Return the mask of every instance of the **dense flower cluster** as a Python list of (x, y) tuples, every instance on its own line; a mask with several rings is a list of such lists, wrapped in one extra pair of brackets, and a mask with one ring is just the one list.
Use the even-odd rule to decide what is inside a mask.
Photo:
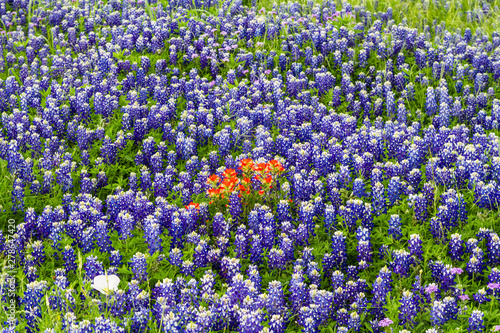
[[(210, 204), (214, 205), (217, 212), (225, 211), (223, 207), (227, 207), (230, 215), (235, 223), (247, 218), (248, 210), (243, 208), (250, 207), (257, 203), (261, 203), (272, 204), (280, 200), (280, 177), (285, 170), (280, 162), (276, 160), (271, 160), (266, 163), (255, 163), (250, 159), (242, 159), (239, 163), (238, 172), (234, 169), (225, 169), (220, 176), (216, 174), (209, 176), (206, 182), (209, 187), (207, 191), (207, 196), (211, 199)], [(191, 203), (192, 206), (198, 207), (196, 203)]]
[[(339, 1), (277, 3), (267, 10), (241, 0), (150, 1), (136, 0), (38, 0), (0, 0), (0, 14), (4, 29), (0, 33), (0, 167), (6, 175), (0, 183), (7, 197), (1, 197), (1, 213), (18, 221), (14, 229), (0, 231), (0, 256), (15, 263), (10, 272), (0, 276), (0, 300), (17, 304), (15, 321), (1, 313), (2, 332), (144, 332), (195, 333), (236, 331), (246, 333), (318, 332), (328, 327), (339, 332), (390, 331), (425, 330), (419, 323), (433, 325), (427, 332), (449, 331), (461, 326), (471, 332), (483, 332), (497, 325), (495, 311), (500, 300), (500, 239), (496, 222), (500, 205), (500, 33), (465, 28), (452, 31), (442, 23), (413, 27), (390, 8), (381, 10)], [(493, 2), (478, 0), (475, 8), (457, 8), (469, 23), (479, 23), (499, 12)], [(100, 294), (91, 281), (110, 274), (119, 276), (117, 287)], [(432, 5), (447, 13), (456, 4), (435, 0)]]

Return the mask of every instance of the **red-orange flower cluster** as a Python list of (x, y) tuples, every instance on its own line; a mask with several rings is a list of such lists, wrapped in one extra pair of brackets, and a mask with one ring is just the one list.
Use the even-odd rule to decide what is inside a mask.
[(272, 160), (267, 163), (261, 163), (255, 164), (253, 160), (249, 159), (244, 159), (240, 161), (240, 165), (238, 169), (242, 171), (242, 176), (239, 176), (235, 169), (226, 169), (221, 176), (225, 177), (221, 181), (220, 177), (214, 174), (209, 177), (207, 182), (212, 188), (207, 191), (208, 195), (213, 198), (218, 198), (220, 199), (227, 198), (233, 193), (238, 192), (239, 196), (251, 194), (253, 190), (252, 183), (252, 179), (260, 180), (261, 188), (258, 193), (262, 195), (272, 189), (274, 181), (276, 181), (278, 176), (285, 171), (281, 163), (275, 160)]

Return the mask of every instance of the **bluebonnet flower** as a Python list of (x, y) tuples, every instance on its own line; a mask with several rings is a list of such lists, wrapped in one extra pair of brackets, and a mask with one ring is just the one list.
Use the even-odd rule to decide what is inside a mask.
[(110, 260), (110, 264), (113, 266), (117, 267), (121, 266), (122, 262), (122, 257), (119, 251), (117, 250), (112, 250), (109, 258)]
[(334, 265), (334, 268), (345, 268), (347, 265), (347, 251), (346, 238), (342, 231), (336, 231), (332, 237), (332, 241), (331, 246)]
[(28, 255), (25, 262), (24, 272), (28, 281), (29, 282), (33, 282), (38, 279), (39, 276), (37, 272), (37, 268), (35, 267), (35, 263), (32, 256)]
[(75, 167), (75, 162), (64, 161), (56, 171), (56, 179), (58, 184), (60, 185), (63, 192), (68, 192), (71, 190), (73, 186), (72, 181), (71, 172)]
[(63, 258), (66, 271), (75, 271), (77, 267), (76, 262), (76, 256), (74, 252), (74, 250), (70, 245), (66, 245), (63, 251)]
[(469, 325), (468, 327), (468, 331), (471, 332), (483, 332), (484, 328), (484, 322), (483, 320), (484, 314), (482, 311), (478, 310), (473, 310), (468, 320)]
[(473, 251), (473, 253), (470, 257), (469, 261), (466, 266), (466, 269), (470, 276), (474, 275), (479, 277), (482, 273), (484, 269), (484, 263), (482, 250), (478, 248), (475, 249), (479, 251)]
[(431, 313), (431, 322), (433, 326), (442, 326), (447, 320), (445, 313), (445, 306), (443, 302), (443, 301), (436, 300), (433, 304), (431, 310), (430, 315)]
[(3, 252), (5, 250), (6, 246), (6, 240), (4, 236), (2, 231), (0, 229), (0, 252)]
[(488, 259), (488, 263), (491, 265), (498, 265), (500, 262), (500, 240), (499, 236), (495, 233), (490, 233), (486, 243), (487, 247), (487, 251), (486, 251)]
[(221, 276), (225, 278), (227, 282), (228, 281), (232, 281), (232, 278), (238, 274), (241, 270), (241, 264), (239, 259), (235, 258), (230, 258), (226, 256), (222, 258), (221, 263)]
[(240, 320), (239, 331), (242, 332), (249, 333), (260, 332), (262, 328), (263, 314), (261, 310), (257, 310), (255, 311), (246, 311), (241, 315)]
[(238, 258), (246, 258), (248, 250), (247, 237), (245, 234), (237, 234), (235, 237), (235, 248), (237, 255)]
[(478, 290), (478, 292), (473, 295), (474, 300), (480, 304), (491, 301), (488, 294), (487, 293), (485, 288), (481, 288), (483, 289)]
[(143, 297), (148, 294), (147, 293), (139, 287), (139, 281), (134, 279), (135, 280), (131, 280), (128, 284), (127, 296), (133, 308), (139, 309), (139, 308), (143, 307), (147, 308), (146, 304), (148, 300)]
[(94, 329), (96, 333), (113, 332), (121, 333), (125, 332), (125, 330), (117, 324), (113, 322), (109, 319), (106, 319), (102, 317), (97, 317), (95, 320)]
[(257, 265), (261, 263), (263, 259), (263, 249), (261, 237), (258, 235), (253, 235), (252, 238), (250, 253), (250, 259), (252, 263), (257, 264)]
[(478, 248), (478, 243), (479, 243), (478, 239), (474, 238), (469, 238), (465, 244), (466, 248), (465, 249), (465, 253), (470, 254), (471, 254), (475, 251), (474, 250)]
[(358, 178), (356, 178), (353, 183), (353, 194), (358, 197), (361, 198), (365, 196), (366, 195), (364, 183), (362, 179)]
[(85, 264), (84, 262), (83, 266), (87, 278), (92, 281), (93, 280), (95, 276), (104, 274), (104, 269), (102, 264), (98, 259), (97, 261), (97, 257), (91, 255), (86, 258)]
[(428, 206), (434, 203), (434, 198), (435, 186), (430, 182), (426, 182), (423, 187), (422, 189), (422, 193), (426, 199), (427, 201), (427, 206)]
[[(261, 224), (260, 233), (262, 236), (262, 245), (269, 251), (274, 244), (276, 236), (276, 223), (273, 215), (270, 211), (264, 214)], [(308, 229), (309, 234), (312, 233)], [(315, 227), (311, 228), (307, 225), (311, 229)]]
[(413, 188), (418, 188), (421, 182), (422, 176), (421, 171), (418, 169), (412, 169), (409, 174), (408, 176), (408, 180), (411, 186), (415, 187)]
[(130, 264), (135, 277), (138, 281), (143, 281), (147, 280), (148, 274), (147, 272), (146, 257), (143, 253), (137, 252), (132, 258)]
[(441, 242), (445, 242), (446, 230), (441, 221), (438, 217), (432, 217), (430, 220), (430, 231), (437, 243)]
[(391, 204), (392, 205), (394, 205), (396, 201), (400, 199), (400, 197), (402, 189), (402, 185), (399, 177), (392, 177), (389, 183), (388, 190), (388, 197)]
[(424, 221), (426, 220), (428, 216), (427, 205), (427, 200), (422, 193), (417, 193), (419, 194), (413, 194), (409, 196), (409, 207), (413, 207), (414, 213), (415, 218), (419, 221)]
[(305, 228), (307, 229), (308, 235), (307, 237), (312, 236), (314, 237), (315, 233), (315, 225), (313, 220), (314, 216), (314, 207), (311, 203), (307, 202), (303, 202), (299, 207), (299, 218), (302, 224), (304, 224)]
[[(266, 306), (268, 311), (270, 315), (274, 315), (285, 316), (286, 306), (284, 292), (280, 281), (271, 281), (268, 286), (268, 303)], [(281, 320), (286, 319), (282, 317)]]
[(94, 237), (96, 241), (96, 244), (102, 253), (108, 253), (112, 250), (111, 241), (110, 237), (108, 233), (107, 223), (103, 220), (99, 220), (96, 224), (95, 232), (94, 233)]
[(81, 191), (79, 192), (84, 193), (93, 193), (96, 186), (96, 181), (95, 179), (91, 179), (86, 172), (86, 170), (82, 170), (81, 177), (81, 185), (80, 183)]
[(399, 314), (399, 324), (405, 328), (408, 324), (411, 328), (415, 323), (415, 318), (418, 312), (418, 305), (414, 296), (412, 292), (408, 291), (404, 291), (402, 297), (400, 301)]
[(416, 257), (419, 260), (423, 260), (422, 240), (421, 239), (419, 234), (411, 234), (408, 243), (408, 247), (411, 255)]
[(413, 263), (413, 259), (411, 257), (410, 253), (404, 250), (397, 250), (392, 252), (394, 261), (391, 264), (391, 265), (395, 273), (401, 274), (403, 276), (408, 276), (410, 267)]
[(150, 314), (149, 310), (141, 309), (135, 311), (132, 318), (131, 329), (135, 332), (143, 332), (147, 329), (150, 318)]
[(35, 265), (39, 265), (40, 266), (45, 260), (45, 252), (43, 244), (41, 241), (35, 241), (32, 246), (32, 254), (34, 262)]
[(201, 240), (195, 248), (195, 252), (193, 256), (194, 264), (197, 267), (205, 267), (208, 262), (208, 252), (209, 248), (207, 243), (205, 240)]
[(231, 216), (235, 223), (237, 223), (240, 221), (243, 210), (241, 201), (238, 195), (239, 194), (234, 193), (230, 195), (229, 200), (229, 209)]
[(360, 227), (357, 229), (356, 236), (357, 240), (358, 238), (358, 244), (357, 248), (358, 252), (358, 261), (364, 261), (368, 263), (372, 261), (371, 235), (369, 229)]
[(310, 284), (313, 285), (320, 286), (321, 284), (321, 275), (319, 271), (319, 268), (316, 263), (316, 265), (311, 265), (312, 263), (311, 261), (310, 266), (308, 266), (308, 276)]
[(462, 239), (461, 240), (461, 235), (457, 233), (451, 235), (451, 238), (449, 242), (449, 247), (448, 252), (452, 260), (462, 261), (464, 252), (463, 247), (464, 243)]
[(325, 209), (324, 221), (325, 227), (328, 230), (326, 231), (331, 231), (336, 223), (336, 211), (333, 205), (327, 205)]
[(278, 216), (277, 217), (279, 222), (282, 223), (287, 221), (291, 221), (292, 219), (289, 202), (285, 200), (280, 200), (280, 202), (278, 203), (276, 211)]
[(273, 315), (270, 319), (269, 323), (269, 327), (272, 332), (281, 333), (283, 333), (285, 329), (284, 326), (284, 320), (282, 316), (280, 315)]
[(126, 239), (132, 236), (132, 231), (134, 227), (134, 218), (129, 212), (123, 211), (118, 214), (118, 217), (116, 223), (118, 229), (121, 237), (119, 238), (123, 239)]
[(24, 305), (24, 309), (27, 322), (27, 328), (29, 332), (36, 332), (38, 329), (38, 321), (42, 316), (40, 304), (45, 291), (47, 287), (46, 281), (35, 281), (27, 284), (26, 289), (22, 302)]
[(359, 332), (361, 328), (361, 320), (359, 314), (356, 312), (352, 312), (348, 320), (348, 326), (347, 324), (348, 329), (352, 330), (356, 332)]
[[(213, 224), (212, 222), (214, 236), (218, 237), (219, 236), (229, 236), (230, 227), (226, 220), (225, 219), (222, 213), (219, 212), (214, 215), (213, 220)], [(249, 224), (251, 228), (255, 228), (255, 230), (259, 230), (257, 224), (260, 222), (256, 221), (254, 225), (256, 226), (252, 225), (251, 218), (252, 214), (250, 214), (249, 217)], [(255, 211), (255, 216), (257, 216), (256, 213)]]
[(372, 189), (373, 193), (373, 197), (372, 204), (374, 208), (374, 210), (377, 216), (378, 216), (385, 213), (387, 209), (386, 200), (385, 188), (384, 187), (380, 182), (377, 182), (373, 187)]
[[(358, 273), (359, 275), (359, 270), (358, 266), (353, 265), (349, 265), (347, 268), (347, 278), (350, 280), (355, 280), (359, 278)], [(362, 265), (363, 261), (362, 262), (361, 260), (360, 265)]]
[(395, 239), (399, 239), (402, 237), (401, 226), (402, 226), (401, 219), (398, 215), (391, 215), (391, 216), (388, 222), (389, 226), (388, 233), (394, 237)]
[(149, 251), (151, 255), (158, 251), (161, 252), (163, 248), (161, 244), (161, 239), (160, 237), (161, 233), (159, 221), (151, 215), (148, 215), (144, 221), (144, 237), (148, 245)]
[(386, 296), (390, 291), (389, 281), (379, 276), (374, 282), (373, 287), (374, 299), (372, 299), (372, 313), (377, 317), (383, 315), (383, 307), (386, 303)]
[(11, 194), (12, 200), (12, 205), (13, 203), (12, 210), (13, 212), (20, 211), (24, 211), (24, 198), (25, 194), (24, 187), (22, 183), (21, 179), (17, 178), (14, 182), (13, 186), (12, 195)]
[(448, 296), (443, 299), (444, 309), (444, 314), (447, 320), (448, 321), (452, 320), (456, 320), (459, 310), (457, 302), (457, 300), (453, 297)]
[(150, 173), (146, 166), (143, 166), (141, 169), (141, 174), (140, 178), (141, 182), (141, 188), (144, 192), (152, 188), (152, 182)]
[(303, 278), (299, 276), (298, 272), (292, 275), (290, 283), (290, 290), (291, 294), (289, 299), (292, 304), (292, 309), (294, 313), (298, 313), (302, 307), (306, 305), (308, 302), (307, 288)]

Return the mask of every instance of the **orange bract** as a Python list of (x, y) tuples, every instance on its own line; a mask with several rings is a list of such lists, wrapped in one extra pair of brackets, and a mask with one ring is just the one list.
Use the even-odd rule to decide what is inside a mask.
[(261, 171), (265, 171), (267, 164), (265, 163), (259, 163), (255, 168), (254, 166), (254, 170), (259, 172)]
[(239, 169), (243, 170), (245, 172), (252, 170), (253, 166), (254, 168), (254, 164), (253, 160), (249, 159), (244, 159), (240, 161), (240, 165)]
[(284, 169), (282, 165), (279, 161), (275, 160), (272, 160), (268, 162), (268, 167), (270, 171), (276, 171), (280, 172), (284, 171)]
[(237, 178), (225, 178), (222, 183), (221, 186), (222, 188), (232, 190), (233, 188), (236, 184), (238, 180)]
[(217, 183), (221, 180), (220, 179), (217, 175), (213, 174), (208, 178), (207, 183)]
[(195, 208), (198, 210), (199, 210), (199, 204), (197, 203), (191, 202), (189, 205), (185, 206), (186, 209)]
[(220, 189), (210, 189), (206, 192), (208, 192), (209, 196), (215, 196), (219, 194), (220, 193)]
[(235, 170), (233, 169), (226, 169), (223, 174), (224, 177), (231, 178), (236, 176), (237, 174)]

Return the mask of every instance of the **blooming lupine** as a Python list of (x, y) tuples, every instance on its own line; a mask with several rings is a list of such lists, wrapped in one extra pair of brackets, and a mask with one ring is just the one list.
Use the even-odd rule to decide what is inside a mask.
[(484, 330), (484, 325), (483, 321), (484, 313), (479, 310), (473, 310), (469, 318), (468, 323), (469, 321), (468, 331), (471, 332), (483, 332)]

